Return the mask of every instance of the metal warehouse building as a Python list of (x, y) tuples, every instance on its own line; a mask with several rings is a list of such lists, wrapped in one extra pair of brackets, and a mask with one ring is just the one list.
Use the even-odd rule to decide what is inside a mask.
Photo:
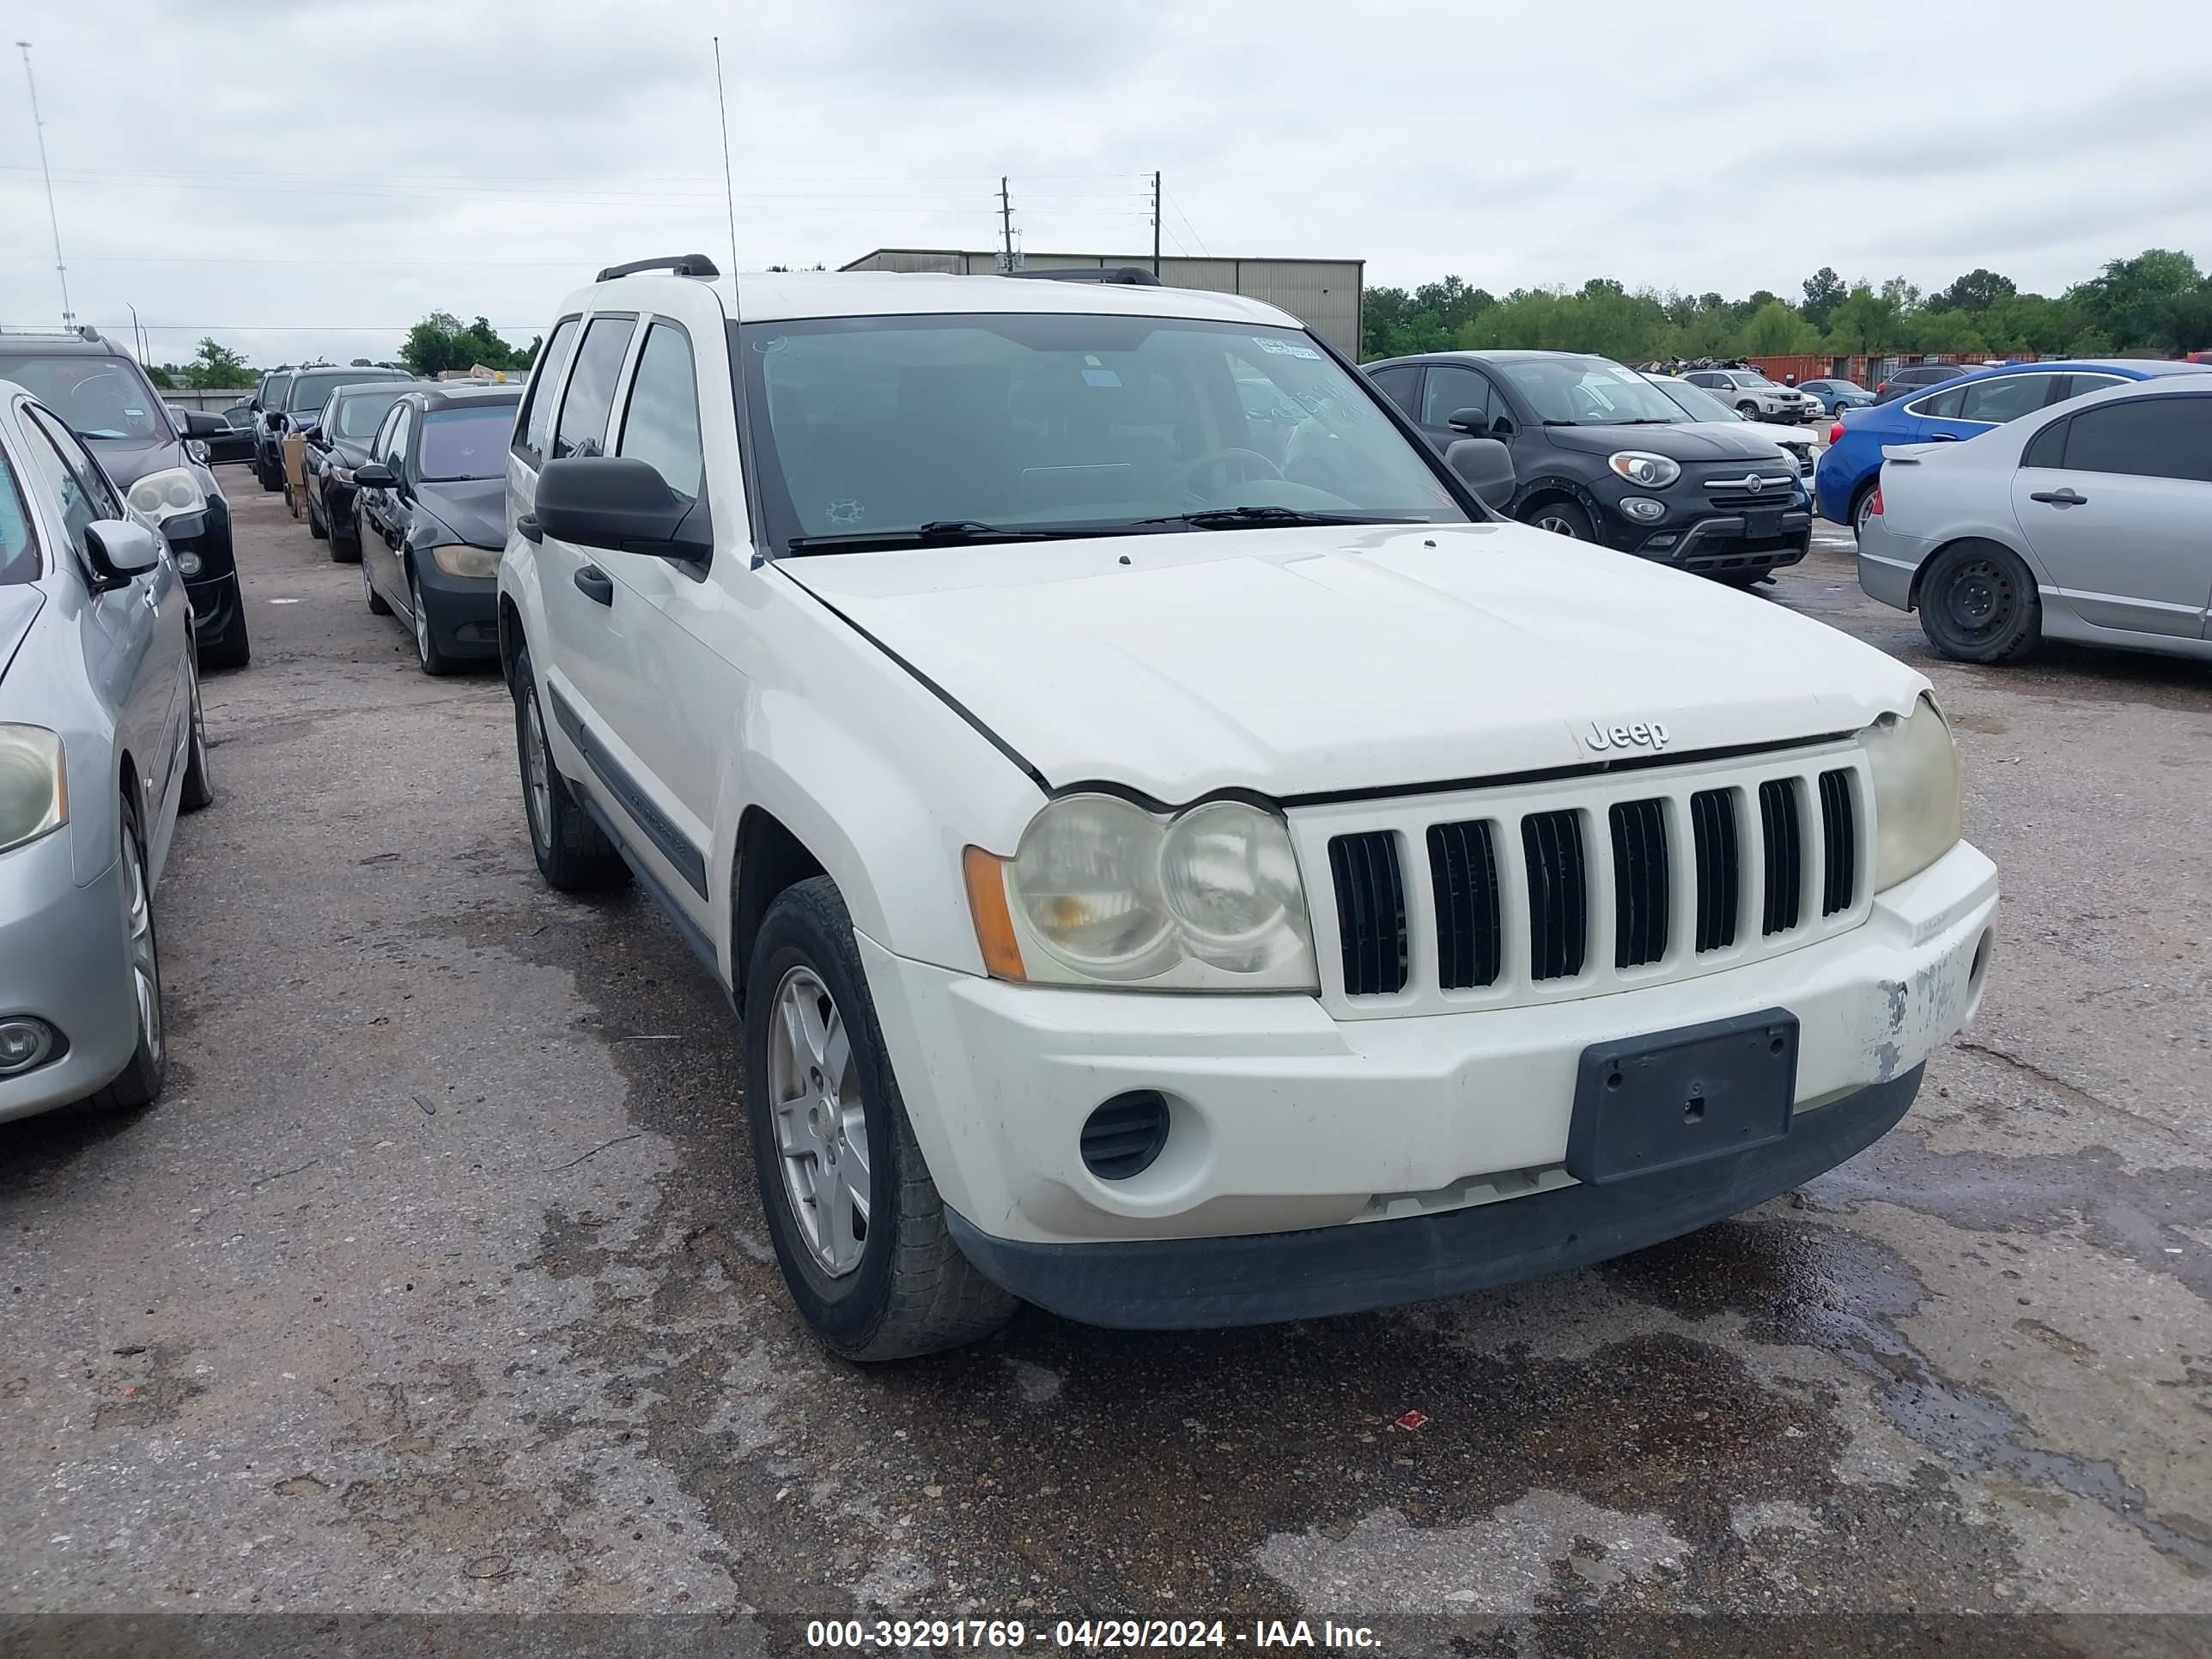
[[(1158, 266), (1159, 281), (1165, 286), (1243, 295), (1276, 306), (1298, 319), (1347, 357), (1358, 361), (1364, 261), (1163, 257)], [(879, 248), (844, 266), (845, 270), (993, 275), (999, 272), (1001, 255), (995, 250), (972, 251)], [(1031, 270), (1080, 268), (1152, 267), (1151, 255), (1087, 255), (1030, 252), (1022, 257), (1022, 268)]]

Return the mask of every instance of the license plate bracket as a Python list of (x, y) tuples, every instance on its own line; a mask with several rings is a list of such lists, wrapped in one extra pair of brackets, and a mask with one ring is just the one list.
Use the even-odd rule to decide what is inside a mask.
[(1745, 538), (1751, 541), (1770, 540), (1778, 538), (1782, 533), (1783, 507), (1747, 509), (1744, 514)]
[(1771, 1144), (1787, 1134), (1794, 1106), (1799, 1030), (1796, 1017), (1778, 1007), (1742, 1016), (1589, 1046), (1581, 1054), (1565, 1167), (1577, 1180), (1594, 1185), (1634, 1178)]

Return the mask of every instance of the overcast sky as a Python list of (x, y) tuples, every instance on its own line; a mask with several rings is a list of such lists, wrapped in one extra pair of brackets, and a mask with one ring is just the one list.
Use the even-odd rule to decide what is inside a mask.
[[(729, 87), (740, 265), (842, 264), (879, 246), (993, 246), (1000, 174), (1012, 176), (1017, 233), (1035, 251), (1149, 252), (1149, 173), (1166, 173), (1168, 252), (1365, 258), (1369, 284), (1409, 284), (1451, 272), (1494, 291), (1610, 275), (1633, 287), (1788, 295), (1822, 264), (1855, 278), (1903, 274), (1927, 289), (1983, 264), (2049, 292), (2151, 245), (2185, 248), (2212, 264), (2212, 6), (2201, 0), (1611, 3), (1376, 4), (1323, 0), (785, 0), (785, 3), (168, 0), (148, 5), (8, 0), (6, 38), (32, 40), (73, 306), (81, 319), (127, 336), (134, 305), (158, 360), (180, 360), (210, 331), (257, 361), (392, 355), (406, 327), (434, 308), (488, 317), (512, 340), (527, 340), (600, 263), (695, 249), (729, 260), (710, 34), (720, 30)], [(0, 74), (0, 324), (51, 325), (61, 308), (20, 54)]]

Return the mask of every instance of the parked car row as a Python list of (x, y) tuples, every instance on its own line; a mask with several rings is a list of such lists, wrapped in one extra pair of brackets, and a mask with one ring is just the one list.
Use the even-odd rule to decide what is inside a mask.
[(1352, 371), (1290, 316), (1252, 299), (1155, 287), (860, 272), (749, 277), (740, 327), (698, 255), (610, 269), (561, 307), (507, 436), (495, 631), (514, 715), (521, 816), (541, 873), (563, 891), (637, 883), (738, 1008), (753, 1174), (790, 1297), (826, 1344), (855, 1358), (888, 1359), (979, 1339), (1025, 1300), (1101, 1325), (1188, 1328), (1342, 1313), (1510, 1281), (1644, 1246), (1783, 1192), (1881, 1136), (1911, 1105), (1928, 1054), (1972, 1015), (1985, 982), (1997, 885), (1990, 863), (1960, 839), (1955, 746), (1920, 674), (1815, 621), (1597, 546), (1769, 562), (1802, 556), (1808, 503), (1795, 466), (1740, 422), (1692, 422), (1660, 386), (1604, 359), (1545, 353), (1440, 354)]

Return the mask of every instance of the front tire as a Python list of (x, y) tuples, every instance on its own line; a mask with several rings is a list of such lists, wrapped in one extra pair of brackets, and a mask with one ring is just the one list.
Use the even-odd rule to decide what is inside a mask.
[(2039, 597), (2032, 574), (2015, 554), (1990, 542), (1966, 542), (1942, 550), (1930, 562), (1922, 579), (1917, 609), (1923, 633), (1939, 653), (1953, 660), (1992, 664), (2016, 659), (2040, 642)]
[(532, 665), (526, 647), (515, 659), (512, 674), (519, 766), (532, 853), (544, 880), (556, 890), (572, 892), (602, 890), (621, 885), (629, 879), (629, 869), (619, 853), (574, 798), (550, 752)]
[(1737, 412), (1747, 422), (1755, 422), (1760, 421), (1761, 416), (1759, 407), (1755, 403), (1748, 401), (1737, 404)]
[(844, 902), (830, 878), (818, 876), (787, 889), (769, 908), (755, 942), (744, 1011), (744, 1091), (761, 1200), (786, 1282), (803, 1317), (829, 1346), (849, 1359), (883, 1362), (974, 1343), (999, 1330), (1019, 1304), (969, 1263), (947, 1230), (945, 1207), (917, 1145), (889, 1060)]
[(258, 481), (264, 492), (275, 493), (283, 488), (284, 481), (281, 471), (271, 470), (257, 452), (254, 460), (254, 468)]
[(1598, 540), (1595, 528), (1589, 514), (1579, 504), (1569, 500), (1555, 500), (1527, 510), (1526, 521), (1540, 530), (1578, 540), (1595, 543)]
[(185, 770), (180, 789), (180, 809), (194, 812), (212, 804), (214, 799), (207, 753), (208, 748), (199, 678), (196, 664), (190, 678), (190, 729)]
[(453, 672), (458, 665), (456, 660), (442, 650), (436, 639), (428, 617), (422, 589), (418, 577), (410, 562), (407, 572), (411, 614), (411, 626), (419, 665), (426, 675), (442, 678)]
[(198, 647), (198, 660), (202, 667), (222, 669), (241, 669), (251, 661), (251, 648), (241, 592), (239, 611), (221, 634)]
[(319, 484), (310, 484), (307, 492), (306, 514), (310, 535), (313, 539), (327, 541), (331, 540), (331, 532), (324, 518), (317, 509), (321, 490)]
[(140, 817), (137, 806), (127, 793), (121, 798), (119, 817), (124, 907), (122, 918), (128, 963), (137, 1009), (137, 1042), (128, 1064), (106, 1085), (79, 1103), (85, 1109), (96, 1112), (137, 1109), (151, 1103), (158, 1096), (165, 1081), (167, 1054), (162, 1010), (158, 945), (151, 905), (151, 890)]

